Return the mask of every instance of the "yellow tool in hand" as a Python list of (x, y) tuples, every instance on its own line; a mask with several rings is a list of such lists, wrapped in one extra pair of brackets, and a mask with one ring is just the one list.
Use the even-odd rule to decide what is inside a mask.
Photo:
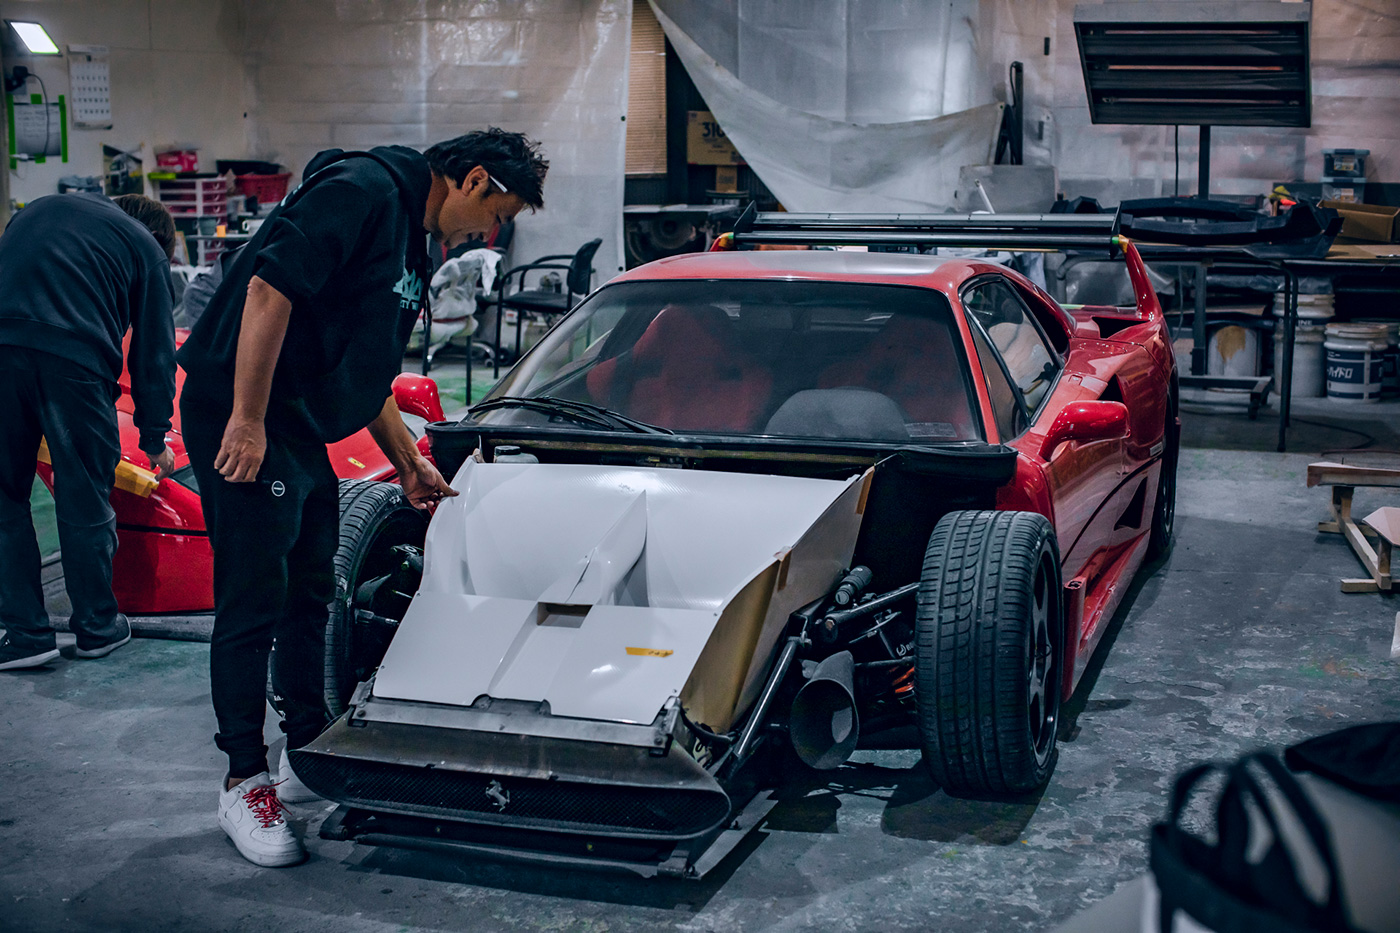
[[(124, 460), (120, 460), (115, 471), (114, 487), (143, 498), (149, 497), (159, 485), (160, 479), (155, 473)], [(50, 453), (45, 439), (41, 439), (37, 457), (39, 462), (51, 465)]]

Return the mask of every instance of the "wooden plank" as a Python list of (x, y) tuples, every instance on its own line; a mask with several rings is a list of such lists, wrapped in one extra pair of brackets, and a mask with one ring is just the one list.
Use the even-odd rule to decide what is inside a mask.
[(1400, 470), (1371, 467), (1355, 466), (1327, 461), (1313, 463), (1308, 465), (1307, 486), (1311, 487), (1320, 485), (1373, 486), (1400, 487)]
[(1341, 582), (1341, 591), (1344, 593), (1377, 593), (1381, 590), (1374, 580), (1368, 579), (1356, 579), (1343, 579)]

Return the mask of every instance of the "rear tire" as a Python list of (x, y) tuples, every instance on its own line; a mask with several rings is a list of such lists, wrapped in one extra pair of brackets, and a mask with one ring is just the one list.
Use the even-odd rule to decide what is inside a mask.
[(951, 795), (963, 797), (1003, 796), (1037, 791), (1045, 785), (1054, 769), (1063, 657), (1063, 612), (1058, 548), (1053, 530), (1046, 517), (1030, 512), (962, 511), (948, 514), (938, 522), (929, 540), (917, 602), (917, 645), (916, 668), (919, 725), (925, 760), (938, 783)]
[(1152, 517), (1147, 559), (1152, 560), (1162, 557), (1170, 550), (1174, 539), (1174, 523), (1176, 503), (1177, 475), (1180, 447), (1180, 430), (1176, 401), (1174, 395), (1169, 401), (1167, 421), (1164, 432), (1164, 443), (1159, 484)]
[[(368, 677), (378, 666), (393, 635), (392, 627), (357, 620), (356, 610), (369, 607), (357, 605), (357, 592), (366, 582), (393, 572), (404, 561), (392, 548), (406, 544), (422, 551), (428, 522), (426, 515), (409, 504), (398, 484), (363, 480), (341, 480), (339, 488), (340, 542), (334, 561), (336, 596), (330, 606), (325, 638), (324, 673), (324, 694), (326, 710), (333, 718), (343, 714), (357, 685)], [(416, 578), (411, 587), (416, 591)]]

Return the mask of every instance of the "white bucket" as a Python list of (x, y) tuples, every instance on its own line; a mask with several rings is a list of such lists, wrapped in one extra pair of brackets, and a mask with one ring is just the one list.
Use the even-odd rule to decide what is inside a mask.
[(1389, 344), (1385, 352), (1382, 367), (1382, 394), (1389, 397), (1400, 393), (1400, 320), (1372, 318), (1370, 319), (1358, 319), (1356, 323), (1374, 324), (1386, 328)]
[(1236, 325), (1221, 325), (1212, 333), (1209, 340), (1207, 374), (1214, 375), (1247, 377), (1259, 375), (1261, 349), (1257, 330)]
[[(1293, 398), (1318, 398), (1326, 395), (1324, 351), (1325, 327), (1299, 322), (1295, 330), (1294, 350), (1290, 391)], [(1274, 357), (1275, 391), (1282, 392), (1281, 374), (1283, 369), (1283, 328), (1280, 323), (1274, 334)]]
[(1385, 355), (1389, 347), (1389, 333), (1384, 325), (1353, 323), (1327, 324), (1325, 343), (1328, 399), (1353, 402), (1376, 402), (1380, 400), (1382, 369)]
[(1299, 319), (1318, 321), (1330, 320), (1334, 313), (1334, 296), (1329, 295), (1298, 295), (1297, 314)]

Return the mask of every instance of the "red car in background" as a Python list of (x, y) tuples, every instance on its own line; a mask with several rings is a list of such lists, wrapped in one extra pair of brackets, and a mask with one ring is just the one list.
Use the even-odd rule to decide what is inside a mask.
[[(129, 616), (206, 613), (213, 610), (212, 553), (206, 532), (196, 483), (180, 434), (179, 394), (184, 384), (184, 371), (177, 368), (175, 410), (167, 440), (175, 456), (175, 470), (154, 484), (147, 456), (138, 448), (139, 433), (134, 424), (129, 372), (124, 369), (119, 382), (121, 394), (116, 402), (122, 457), (117, 476), (122, 480), (110, 495), (117, 522), (118, 546), (114, 559), (113, 587), (120, 609)], [(366, 430), (327, 446), (332, 467), (342, 480), (393, 481), (396, 472)], [(406, 374), (395, 379), (394, 394), (401, 411), (417, 424), (421, 448), (427, 450), (421, 424), (443, 418), (435, 382), (430, 379)], [(51, 467), (41, 459), (36, 471), (51, 493), (53, 484)], [(189, 332), (179, 330), (175, 339), (181, 344)]]

